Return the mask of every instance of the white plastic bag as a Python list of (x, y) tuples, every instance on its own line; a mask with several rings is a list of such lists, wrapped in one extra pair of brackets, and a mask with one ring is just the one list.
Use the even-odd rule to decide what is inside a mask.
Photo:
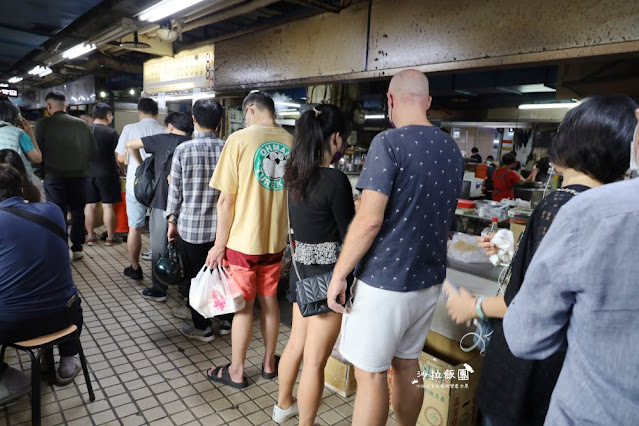
[(478, 246), (477, 236), (460, 233), (455, 233), (448, 246), (448, 257), (466, 263), (490, 263), (489, 259), (482, 248)]
[(211, 270), (204, 266), (195, 278), (191, 280), (191, 286), (189, 294), (189, 304), (205, 318), (211, 318), (215, 316), (237, 312), (244, 308), (245, 304), (242, 292), (233, 282), (225, 268), (218, 266), (215, 270)]

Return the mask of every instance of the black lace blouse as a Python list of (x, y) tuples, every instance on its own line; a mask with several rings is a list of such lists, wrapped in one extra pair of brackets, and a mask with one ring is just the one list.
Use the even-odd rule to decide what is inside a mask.
[[(487, 349), (477, 395), (477, 404), (483, 414), (508, 418), (520, 426), (543, 425), (550, 401), (551, 395), (562, 367), (566, 350), (561, 350), (544, 360), (535, 361), (516, 358), (509, 350), (503, 331), (501, 319), (491, 319), (494, 331)], [(516, 255), (513, 260), (511, 277), (505, 292), (505, 301), (508, 306), (521, 287), (527, 268), (541, 242), (561, 207), (575, 196), (572, 192), (556, 191), (542, 200), (535, 209), (529, 221), (519, 244)], [(572, 185), (563, 189), (581, 192), (589, 188), (582, 185)]]

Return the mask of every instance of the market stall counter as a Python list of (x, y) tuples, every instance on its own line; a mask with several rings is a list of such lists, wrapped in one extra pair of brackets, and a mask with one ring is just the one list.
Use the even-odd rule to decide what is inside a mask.
[[(501, 273), (505, 267), (505, 265), (494, 266), (490, 263), (465, 263), (449, 257), (447, 269), (447, 279), (461, 287), (465, 288), (475, 295), (490, 296), (496, 296), (498, 288), (498, 280)], [(446, 300), (441, 293), (434, 315), (430, 330), (440, 334), (450, 339), (458, 342), (465, 334), (474, 331), (476, 327), (473, 325), (467, 326), (463, 324), (459, 325), (455, 324), (449, 316), (446, 307)]]

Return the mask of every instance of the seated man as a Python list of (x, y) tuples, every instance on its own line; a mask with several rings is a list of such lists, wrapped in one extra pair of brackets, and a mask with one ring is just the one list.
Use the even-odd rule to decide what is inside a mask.
[[(26, 203), (22, 197), (22, 180), (18, 170), (6, 164), (0, 164), (0, 252), (0, 345), (22, 341), (59, 331), (73, 324), (81, 328), (83, 320), (79, 297), (73, 282), (65, 232), (65, 219), (59, 207), (52, 203)], [(0, 404), (28, 391), (30, 379), (0, 360)], [(56, 375), (59, 384), (69, 384), (82, 369), (75, 355), (80, 351), (75, 342), (60, 345), (59, 350), (61, 357)], [(33, 220), (43, 220), (42, 224)]]

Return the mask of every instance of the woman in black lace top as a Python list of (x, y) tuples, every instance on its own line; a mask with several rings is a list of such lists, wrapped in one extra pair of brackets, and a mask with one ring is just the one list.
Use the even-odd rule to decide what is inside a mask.
[[(299, 425), (313, 425), (321, 400), (324, 384), (324, 368), (340, 331), (341, 315), (333, 312), (302, 318), (295, 296), (295, 283), (308, 277), (321, 275), (332, 271), (349, 224), (354, 214), (354, 206), (351, 184), (344, 173), (328, 167), (340, 159), (345, 147), (349, 126), (343, 114), (336, 106), (323, 104), (303, 114), (297, 122), (291, 155), (286, 165), (284, 178), (289, 198), (289, 212), (294, 244), (293, 266), (290, 275), (290, 284), (287, 297), (293, 304), (293, 322), (290, 337), (279, 364), (279, 388), (278, 401), (273, 410), (273, 420), (281, 424), (299, 413)], [(293, 396), (293, 389), (303, 357), (304, 363), (296, 401)]]
[[(543, 425), (552, 393), (563, 364), (566, 351), (559, 351), (545, 360), (537, 361), (518, 359), (510, 352), (503, 333), (502, 320), (509, 305), (523, 283), (525, 273), (532, 258), (560, 208), (577, 194), (587, 189), (623, 179), (629, 163), (631, 142), (636, 122), (633, 111), (638, 107), (630, 98), (619, 96), (602, 96), (589, 99), (567, 113), (550, 148), (549, 154), (557, 172), (563, 175), (563, 187), (543, 199), (535, 209), (522, 236), (512, 264), (512, 273), (504, 295), (484, 298), (479, 308), (489, 318), (494, 329), (487, 350), (477, 395), (477, 403), (485, 418), (485, 424), (492, 426), (522, 426)], [(458, 293), (449, 288), (448, 312), (457, 323), (464, 323), (478, 317), (476, 298), (464, 289)], [(489, 256), (496, 252), (489, 237), (479, 238)]]

